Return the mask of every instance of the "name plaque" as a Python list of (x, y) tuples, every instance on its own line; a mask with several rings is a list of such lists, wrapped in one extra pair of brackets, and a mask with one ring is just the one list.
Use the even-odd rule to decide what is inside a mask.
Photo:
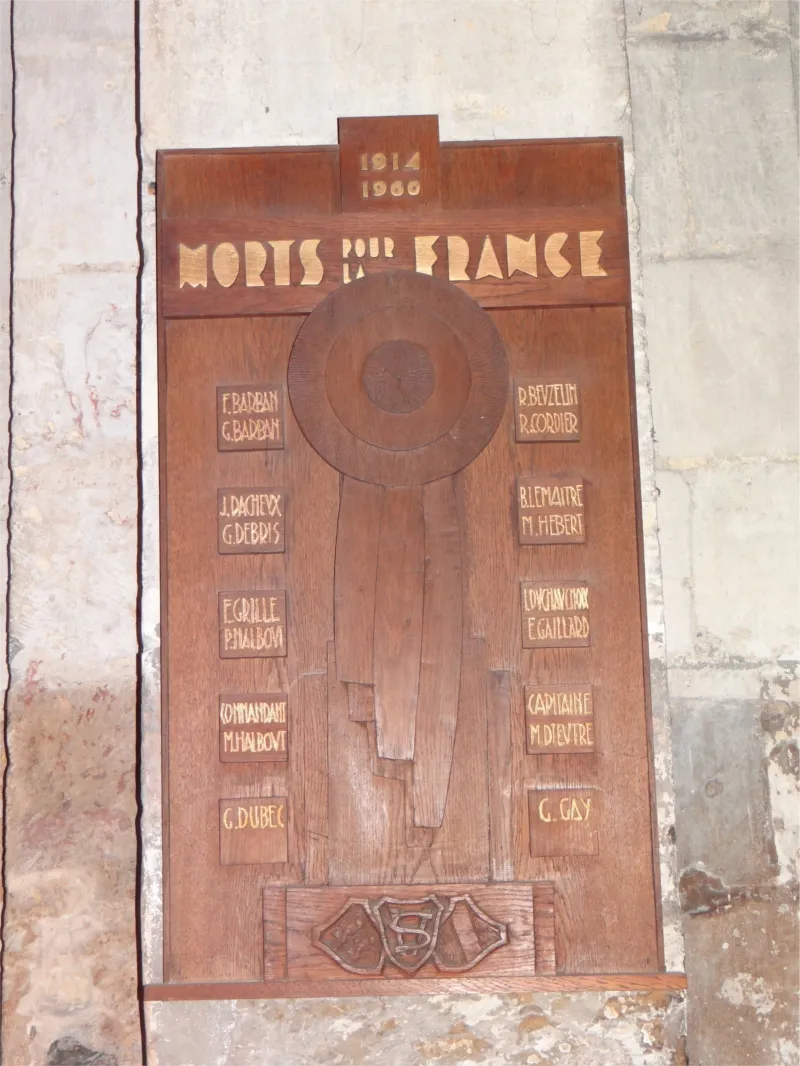
[(223, 799), (219, 801), (220, 839), (220, 865), (254, 865), (268, 863), (284, 863), (288, 862), (287, 798), (278, 796)]
[(520, 544), (584, 543), (586, 538), (584, 503), (584, 483), (582, 478), (552, 477), (519, 477), (517, 485), (518, 529)]
[(577, 381), (568, 379), (518, 378), (514, 380), (514, 401), (516, 438), (518, 442), (575, 441), (580, 440), (581, 424), (579, 385)]
[(522, 642), (524, 648), (565, 647), (587, 647), (590, 643), (589, 596), (588, 584), (581, 582), (566, 581), (562, 582), (521, 582)]
[(285, 548), (285, 532), (284, 527), (286, 495), (283, 489), (261, 488), (218, 489), (218, 550), (220, 554), (239, 554), (283, 552)]
[(598, 854), (602, 803), (602, 793), (593, 788), (578, 789), (536, 789), (528, 791), (531, 856), (538, 858), (565, 856), (593, 856)]
[(271, 449), (282, 449), (284, 445), (284, 411), (282, 386), (277, 383), (254, 386), (221, 386), (217, 388), (217, 446), (220, 451), (247, 451)]
[(281, 657), (287, 655), (286, 636), (286, 595), (284, 590), (253, 591), (220, 592), (218, 598), (219, 638), (219, 653), (221, 658), (264, 658)]
[(219, 756), (221, 762), (285, 762), (288, 757), (288, 699), (285, 693), (266, 694), (228, 694), (219, 696)]
[(596, 746), (594, 714), (593, 691), (591, 685), (556, 685), (547, 687), (525, 686), (524, 693), (526, 737), (526, 751), (530, 754), (588, 753), (594, 751)]

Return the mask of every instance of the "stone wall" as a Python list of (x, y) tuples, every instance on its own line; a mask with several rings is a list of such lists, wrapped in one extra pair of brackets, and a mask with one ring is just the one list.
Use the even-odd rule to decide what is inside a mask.
[[(12, 488), (7, 741), (3, 1023), (3, 1062), (132, 1066), (141, 1060), (135, 950), (136, 810), (135, 766), (137, 533), (136, 332), (137, 207), (144, 249), (141, 312), (142, 939), (145, 981), (160, 979), (158, 520), (152, 181), (156, 148), (335, 142), (337, 115), (437, 112), (443, 139), (611, 135), (625, 137), (634, 272), (637, 374), (658, 805), (668, 966), (682, 968), (681, 908), (690, 979), (688, 1045), (680, 995), (587, 994), (151, 1005), (146, 1012), (148, 1060), (161, 1066), (280, 1063), (540, 1063), (723, 1066), (796, 1066), (797, 720), (797, 217), (796, 4), (761, 0), (697, 0), (659, 5), (647, 0), (270, 0), (144, 0), (140, 8), (141, 180), (137, 191), (134, 9), (129, 0), (15, 0), (13, 15), (15, 89)], [(0, 31), (0, 147), (8, 143), (12, 41)], [(0, 249), (4, 239), (0, 174)]]
[(136, 801), (135, 763), (137, 540), (136, 363), (137, 186), (132, 5), (105, 1), (99, 3), (21, 2), (12, 5), (15, 83), (12, 466), (7, 743), (3, 1016), (3, 1061), (11, 1065), (86, 1061), (64, 1057), (76, 1042), (94, 1051), (113, 1049), (121, 1064), (140, 1060), (135, 947)]
[(634, 194), (641, 221), (640, 234), (664, 587), (667, 678), (673, 734), (677, 849), (689, 981), (688, 1024), (690, 1063), (796, 1063), (797, 997), (798, 724), (800, 620), (798, 570), (798, 275), (797, 156), (796, 3), (628, 3), (627, 41), (636, 168)]

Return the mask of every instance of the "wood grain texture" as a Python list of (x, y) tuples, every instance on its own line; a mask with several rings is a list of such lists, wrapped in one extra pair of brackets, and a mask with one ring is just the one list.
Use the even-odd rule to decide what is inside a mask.
[[(512, 669), (512, 770), (515, 794), (523, 801), (513, 808), (514, 877), (556, 882), (558, 971), (592, 973), (654, 969), (658, 964), (658, 932), (649, 825), (650, 805), (641, 634), (633, 476), (626, 315), (624, 308), (500, 311), (493, 316), (504, 338), (512, 377), (570, 376), (580, 382), (583, 425), (579, 442), (516, 443), (511, 406), (490, 445), (463, 474), (467, 513), (480, 513), (482, 521), (468, 523), (466, 559), (481, 559), (481, 566), (469, 565), (466, 609), (471, 626), (485, 634), (489, 669)], [(604, 794), (605, 818), (599, 858), (535, 858), (530, 855), (529, 813), (523, 788), (598, 787)], [(508, 533), (516, 477), (576, 473), (583, 477), (591, 530), (585, 544), (521, 546)], [(516, 574), (521, 581), (583, 580), (590, 585), (592, 648), (520, 650), (518, 589), (511, 589), (503, 575)], [(524, 726), (524, 685), (593, 684), (600, 754), (526, 755)]]
[[(493, 436), (507, 400), (507, 363), (503, 347), (489, 316), (450, 283), (404, 271), (395, 271), (364, 279), (360, 284), (337, 288), (303, 324), (294, 343), (288, 369), (288, 387), (293, 412), (309, 442), (330, 465), (350, 477), (383, 486), (416, 486), (456, 472), (474, 459)], [(403, 339), (412, 340), (434, 367), (435, 386), (425, 403), (401, 416), (373, 404), (364, 385), (364, 366), (384, 345)]]
[(287, 962), (286, 951), (286, 890), (282, 888), (265, 888), (262, 894), (262, 905), (264, 953), (263, 977), (265, 981), (286, 979), (286, 969)]
[(157, 202), (160, 218), (212, 217), (222, 219), (275, 217), (288, 210), (308, 215), (333, 215), (340, 211), (339, 180), (339, 154), (336, 146), (311, 147), (212, 150), (171, 150), (158, 152)]
[(413, 759), (422, 638), (425, 537), (421, 488), (386, 490), (381, 527), (378, 557), (374, 644), (375, 712), (377, 751), (380, 758), (402, 760)]
[(442, 824), (452, 762), (460, 686), (463, 615), (462, 577), (462, 548), (455, 488), (452, 479), (447, 478), (425, 485), (423, 493), (425, 548), (424, 608), (422, 631), (422, 653), (416, 726), (413, 800), (414, 826), (436, 828)]
[(335, 614), (335, 629), (337, 648), (337, 672), (340, 680), (367, 685), (373, 683), (373, 639), (375, 610), (376, 564), (384, 492), (379, 487), (347, 477), (343, 479), (336, 539), (336, 556), (334, 586)]
[[(339, 477), (315, 455), (290, 417), (287, 422), (287, 448), (273, 452), (218, 453), (214, 429), (217, 384), (227, 381), (239, 385), (285, 378), (286, 362), (298, 326), (295, 321), (265, 320), (236, 322), (185, 322), (167, 328), (164, 403), (166, 414), (162, 445), (167, 453), (162, 521), (167, 544), (165, 563), (168, 625), (163, 634), (169, 700), (167, 797), (170, 849), (166, 872), (170, 887), (170, 972), (173, 979), (261, 979), (259, 898), (265, 882), (302, 882), (307, 836), (303, 789), (323, 780), (322, 798), (327, 797), (326, 732), (316, 724), (311, 695), (321, 666), (319, 640), (333, 637), (332, 583)], [(294, 723), (288, 763), (220, 764), (218, 702), (221, 692), (287, 692), (290, 707), (302, 708)], [(282, 589), (290, 584), (292, 635), (285, 659), (220, 659), (217, 638), (217, 594), (221, 589)], [(217, 488), (261, 486), (265, 483), (298, 485), (287, 519), (287, 550), (281, 554), (218, 556), (216, 510)], [(288, 864), (220, 867), (219, 861), (219, 798), (289, 797)], [(191, 627), (179, 622), (187, 602), (193, 610)], [(308, 586), (299, 574), (316, 575)], [(329, 588), (328, 596), (319, 596), (317, 586)], [(320, 539), (319, 528), (331, 531)]]
[(403, 822), (404, 800), (404, 783), (375, 773), (374, 723), (355, 722), (350, 719), (346, 684), (338, 680), (335, 644), (328, 644), (327, 697), (329, 775), (328, 794), (328, 883), (332, 885), (359, 883), (403, 883), (408, 876)]
[(535, 942), (535, 961), (537, 974), (551, 974), (556, 972), (556, 957), (555, 896), (553, 883), (539, 882), (532, 886), (534, 914)]
[(351, 721), (366, 722), (375, 721), (375, 693), (374, 686), (363, 684), (351, 683), (347, 685), (348, 693), (348, 708)]
[(489, 810), (487, 771), (487, 715), (485, 686), (486, 654), (484, 643), (480, 638), (468, 639), (465, 634), (462, 645), (460, 690), (458, 696), (458, 710), (446, 803), (441, 827), (437, 829), (414, 828), (414, 793), (409, 778), (407, 789), (407, 840), (413, 840), (417, 846), (427, 848), (427, 853), (417, 855), (413, 880), (466, 881), (486, 881), (490, 880), (489, 851)]
[[(442, 206), (454, 211), (484, 211), (492, 205), (518, 210), (544, 204), (556, 207), (582, 206), (608, 209), (625, 207), (622, 138), (605, 137), (576, 139), (496, 140), (481, 142), (441, 142), (440, 149)], [(336, 214), (340, 210), (338, 145), (299, 147), (160, 150), (157, 154), (159, 212), (163, 218), (277, 218), (288, 209), (304, 214)]]
[(514, 876), (512, 833), (512, 807), (514, 800), (511, 755), (511, 735), (512, 723), (510, 675), (508, 671), (494, 670), (487, 673), (488, 793), (489, 813), (490, 851), (492, 878), (497, 881), (512, 881)]
[(327, 719), (327, 687), (325, 674), (314, 673), (299, 677), (296, 683), (298, 698), (303, 709), (302, 722), (298, 721), (297, 729), (302, 732), (303, 742), (293, 763), (297, 792), (302, 788), (303, 806), (302, 815), (297, 815), (300, 825), (298, 842), (299, 852), (297, 861), (303, 862), (303, 879), (306, 884), (326, 884), (328, 875), (328, 787), (329, 777)]

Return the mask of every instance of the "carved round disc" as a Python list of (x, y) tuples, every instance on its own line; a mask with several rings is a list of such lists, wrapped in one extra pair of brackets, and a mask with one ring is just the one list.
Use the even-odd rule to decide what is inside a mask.
[(356, 479), (387, 485), (416, 485), (448, 476), (470, 463), (490, 441), (502, 418), (508, 394), (508, 370), (502, 342), (490, 318), (468, 295), (446, 281), (408, 272), (391, 272), (370, 276), (334, 290), (309, 316), (295, 339), (288, 367), (288, 392), (295, 416), (307, 440), (331, 466)]
[(430, 355), (420, 346), (408, 340), (390, 340), (379, 344), (367, 357), (362, 375), (362, 382), (370, 400), (382, 410), (393, 413), (408, 413), (421, 407), (430, 396), (434, 388), (435, 374)]

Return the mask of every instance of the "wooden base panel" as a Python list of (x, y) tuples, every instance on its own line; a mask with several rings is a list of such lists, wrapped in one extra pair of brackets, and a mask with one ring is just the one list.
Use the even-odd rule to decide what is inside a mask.
[(669, 972), (653, 974), (554, 975), (519, 978), (374, 979), (366, 983), (362, 980), (312, 981), (283, 981), (189, 984), (154, 984), (143, 986), (144, 1002), (169, 1002), (213, 1000), (382, 996), (467, 993), (486, 994), (529, 992), (593, 992), (684, 991), (687, 986), (686, 974)]

